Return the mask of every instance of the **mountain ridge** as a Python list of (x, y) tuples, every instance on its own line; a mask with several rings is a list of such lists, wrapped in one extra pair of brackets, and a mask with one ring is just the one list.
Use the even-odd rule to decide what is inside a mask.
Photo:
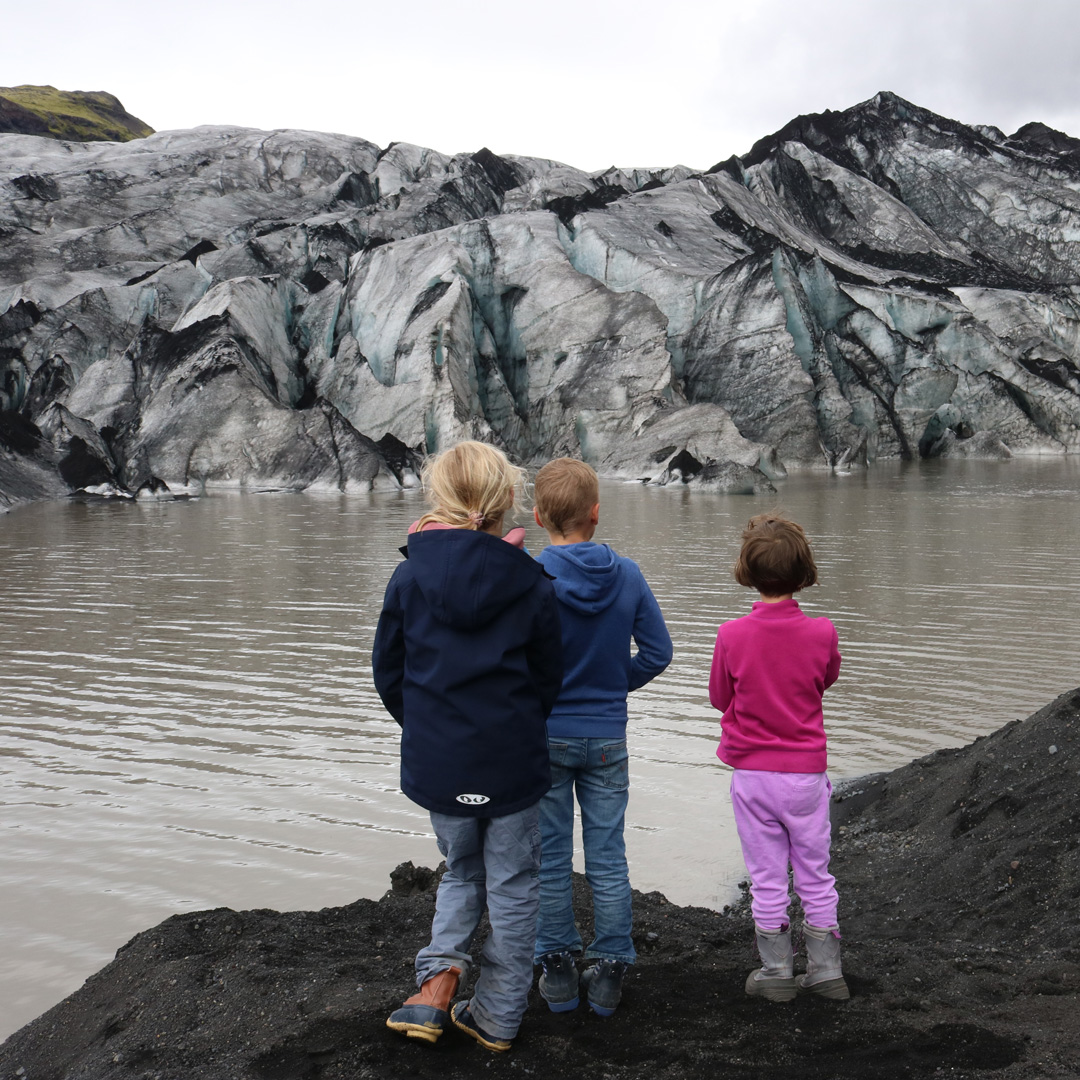
[(128, 141), (153, 134), (153, 129), (143, 121), (129, 114), (115, 96), (103, 91), (61, 91), (50, 85), (21, 85), (16, 87), (0, 87), (0, 132), (38, 135), (49, 138), (78, 141)]

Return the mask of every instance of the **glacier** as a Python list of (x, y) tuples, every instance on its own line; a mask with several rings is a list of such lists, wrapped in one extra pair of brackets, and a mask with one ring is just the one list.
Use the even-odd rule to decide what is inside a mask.
[(847, 110), (804, 116), (704, 173), (682, 167), (583, 172), (554, 160), (480, 152), (449, 155), (403, 142), (381, 148), (360, 138), (306, 131), (203, 127), (122, 143), (76, 143), (0, 134), (0, 507), (78, 492), (152, 496), (227, 488), (352, 490), (413, 487), (424, 455), (465, 437), (492, 440), (526, 465), (564, 454), (583, 457), (604, 476), (730, 492), (770, 491), (774, 479), (808, 468), (852, 469), (878, 459), (1077, 453), (1080, 445), (1080, 141), (1033, 122), (1010, 136), (990, 126), (965, 126), (885, 92)]

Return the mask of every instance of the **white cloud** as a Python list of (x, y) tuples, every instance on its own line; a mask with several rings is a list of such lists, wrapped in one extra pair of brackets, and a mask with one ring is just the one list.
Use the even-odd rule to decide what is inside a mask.
[(1080, 7), (1066, 0), (818, 0), (743, 0), (739, 3), (671, 0), (664, 5), (638, 0), (551, 0), (542, 6), (497, 4), (484, 0), (416, 0), (408, 6), (330, 0), (309, 7), (273, 0), (254, 5), (233, 0), (193, 0), (180, 9), (113, 0), (92, 5), (57, 0), (9, 12), (0, 51), (0, 69), (8, 82), (48, 82), (66, 89), (108, 89), (133, 112), (159, 129), (210, 123), (337, 130), (384, 144), (398, 138), (453, 152), (489, 146), (498, 152), (554, 157), (586, 168), (683, 163), (701, 168), (750, 146), (800, 113), (846, 108), (884, 88), (963, 122), (994, 123), (1008, 131), (1033, 118), (1080, 135)]

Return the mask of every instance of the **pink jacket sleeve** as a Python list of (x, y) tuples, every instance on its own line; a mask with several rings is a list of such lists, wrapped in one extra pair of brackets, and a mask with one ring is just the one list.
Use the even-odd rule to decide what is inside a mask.
[(726, 711), (733, 699), (734, 684), (727, 666), (725, 650), (718, 632), (711, 669), (709, 683), (709, 690), (710, 702), (714, 707), (722, 712)]
[(838, 647), (838, 636), (834, 625), (832, 631), (832, 639), (829, 659), (827, 665), (825, 674), (824, 685), (826, 689), (832, 685), (838, 677), (841, 665), (841, 656)]

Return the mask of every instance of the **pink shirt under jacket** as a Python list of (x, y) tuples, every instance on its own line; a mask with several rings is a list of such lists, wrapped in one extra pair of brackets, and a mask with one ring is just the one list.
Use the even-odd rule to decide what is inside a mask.
[(739, 769), (815, 773), (827, 769), (826, 741), (822, 709), (822, 694), (837, 678), (841, 662), (836, 629), (828, 618), (806, 616), (793, 598), (775, 603), (755, 602), (749, 615), (721, 624), (718, 632), (709, 683), (711, 705), (722, 711), (722, 738), (716, 754), (726, 763)]

